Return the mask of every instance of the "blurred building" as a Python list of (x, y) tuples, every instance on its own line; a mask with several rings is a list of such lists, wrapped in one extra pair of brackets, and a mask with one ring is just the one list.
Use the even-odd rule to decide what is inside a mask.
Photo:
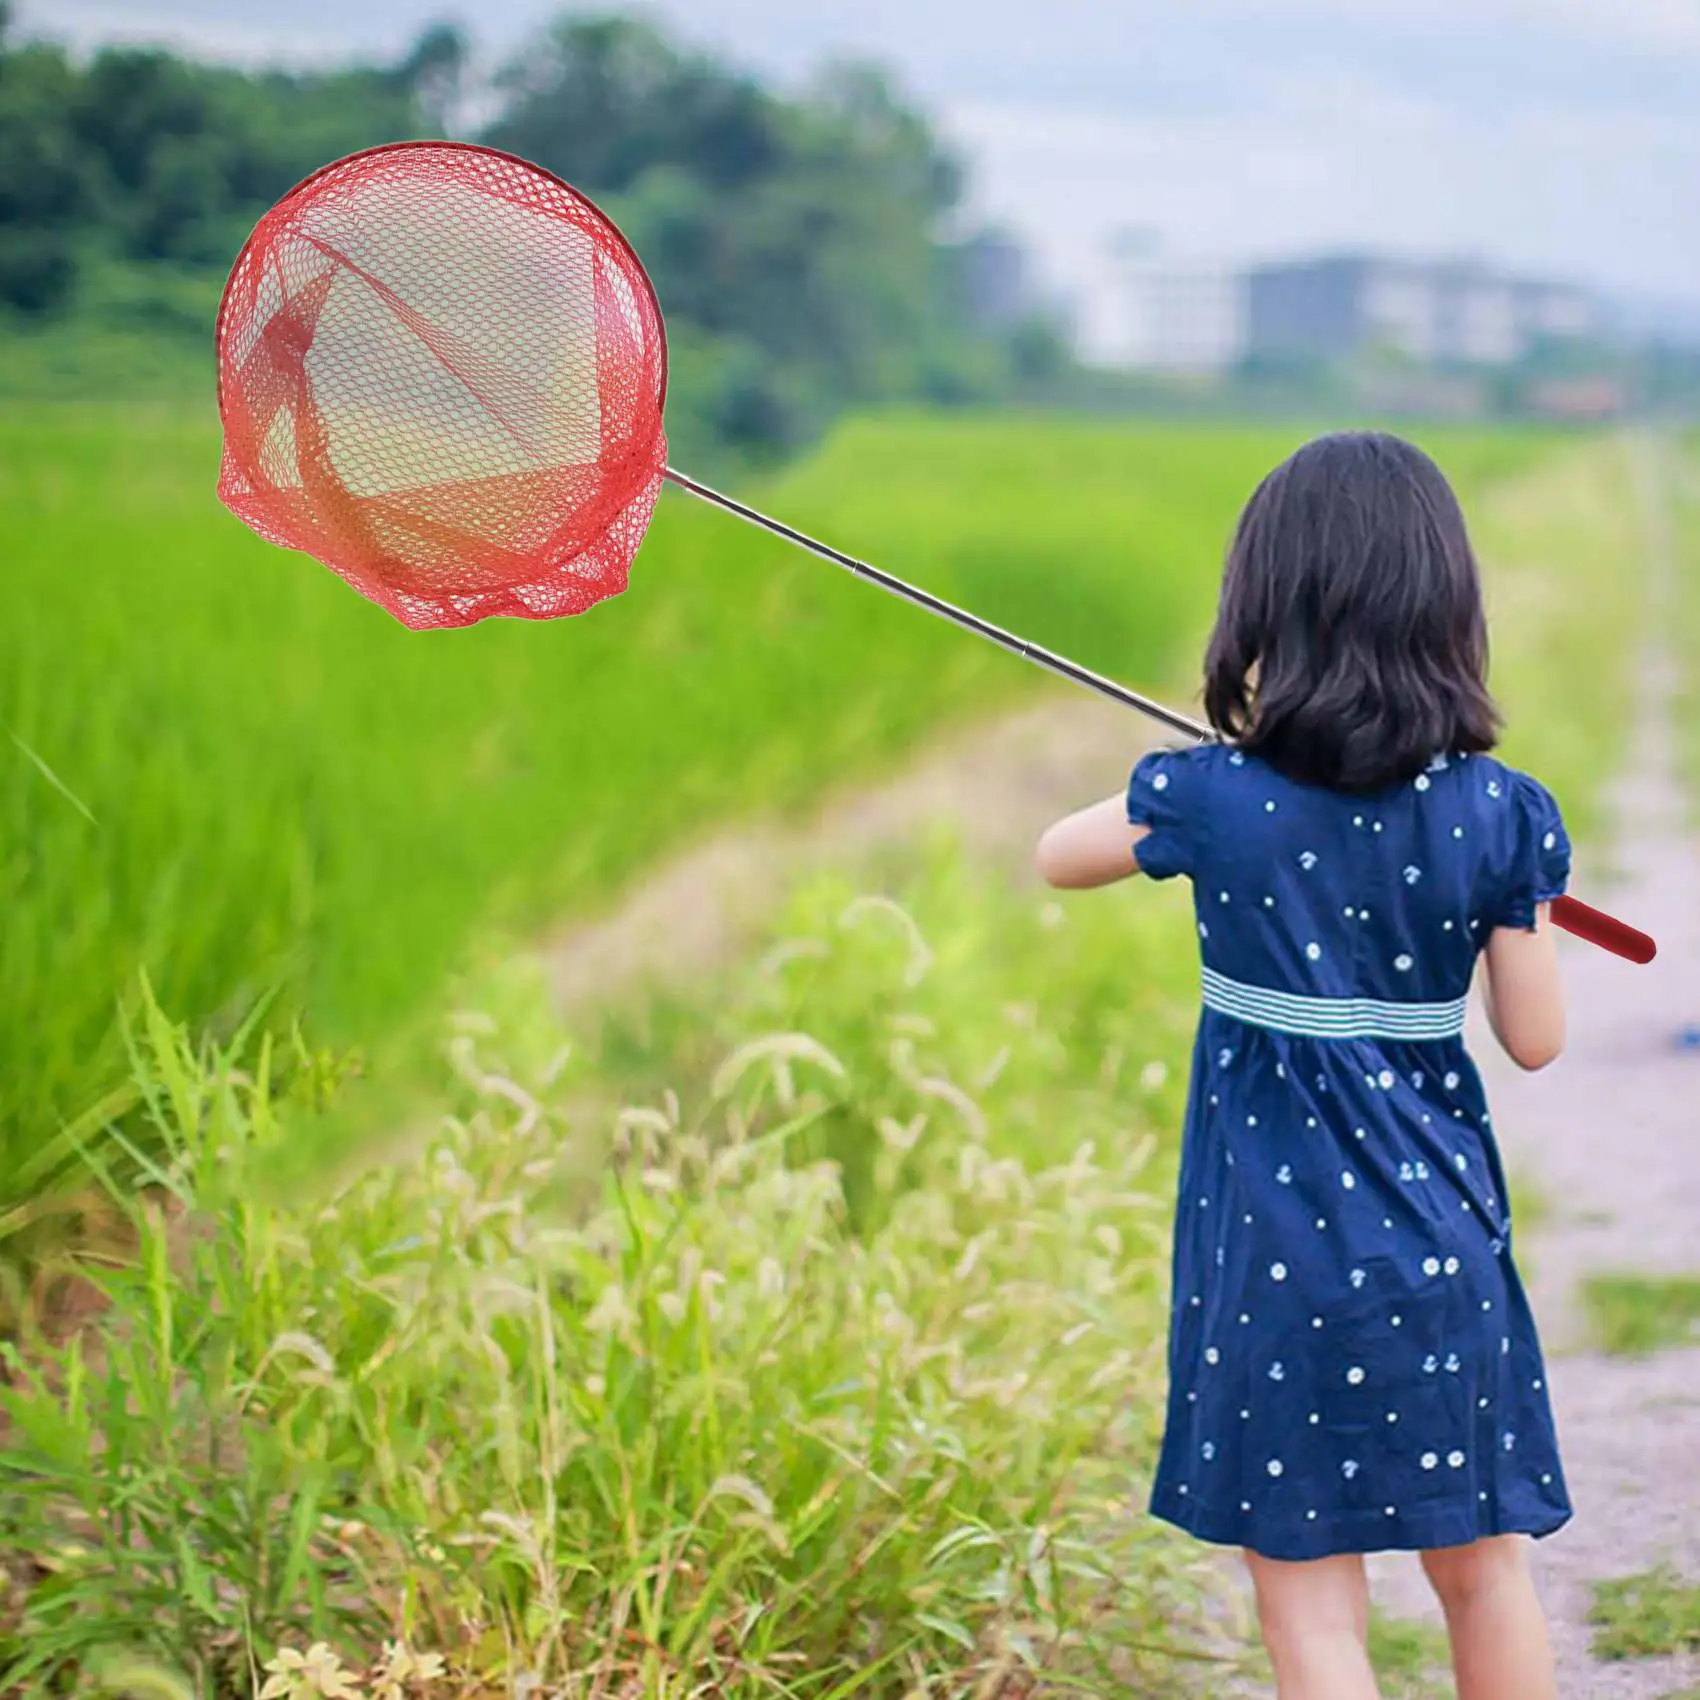
[(1687, 351), (1700, 350), (1700, 302), (1629, 296), (1618, 298), (1609, 305), (1611, 331), (1620, 339), (1637, 347)]
[(1104, 275), (1090, 320), (1082, 328), (1082, 356), (1096, 364), (1134, 370), (1211, 373), (1233, 366), (1244, 352), (1246, 337), (1246, 281), (1242, 273), (1224, 264), (1202, 259), (1180, 259), (1165, 255), (1152, 235), (1134, 230), (1115, 237), (1105, 250)]
[(1469, 261), (1424, 262), (1360, 256), (1338, 256), (1256, 267), (1246, 277), (1246, 349), (1250, 354), (1338, 359), (1375, 347), (1392, 348), (1422, 363), (1453, 362), (1489, 366), (1511, 364), (1544, 338), (1589, 338), (1601, 333), (1602, 310), (1587, 292), (1573, 287), (1518, 279)]
[(1002, 328), (1015, 324), (1035, 310), (1036, 300), (1027, 253), (1018, 243), (999, 233), (992, 232), (975, 235), (958, 248), (960, 288), (965, 310), (973, 323), (982, 328)]

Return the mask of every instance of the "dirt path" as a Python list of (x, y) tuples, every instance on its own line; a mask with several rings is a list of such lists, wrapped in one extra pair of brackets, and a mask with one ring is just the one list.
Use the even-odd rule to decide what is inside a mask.
[(919, 832), (940, 827), (957, 833), (966, 854), (1039, 885), (1031, 863), (1037, 834), (1050, 819), (1124, 786), (1136, 755), (1160, 741), (1160, 729), (1113, 703), (1082, 693), (1043, 699), (1006, 717), (956, 733), (916, 754), (911, 766), (886, 784), (829, 798), (815, 818), (787, 831), (773, 826), (725, 830), (661, 868), (606, 919), (563, 935), (545, 949), (556, 994), (568, 1010), (664, 978), (699, 977), (730, 958), (769, 913), (776, 894), (796, 875), (824, 864), (866, 869), (914, 844)]
[[(1660, 952), (1653, 964), (1637, 968), (1570, 938), (1560, 944), (1569, 1010), (1569, 1043), (1560, 1061), (1539, 1075), (1524, 1075), (1502, 1055), (1475, 1006), (1469, 1031), (1512, 1175), (1530, 1177), (1546, 1205), (1546, 1219), (1518, 1243), (1545, 1346), (1561, 1446), (1577, 1515), (1569, 1526), (1533, 1549), (1538, 1577), (1548, 1607), (1565, 1700), (1655, 1700), (1700, 1679), (1700, 1657), (1601, 1664), (1590, 1655), (1590, 1584), (1671, 1558), (1689, 1575), (1700, 1574), (1700, 1347), (1664, 1352), (1642, 1362), (1605, 1357), (1587, 1349), (1579, 1286), (1591, 1272), (1700, 1273), (1700, 1054), (1673, 1047), (1675, 1030), (1700, 1018), (1700, 842), (1686, 817), (1671, 728), (1673, 658), (1661, 635), (1670, 629), (1673, 563), (1663, 468), (1650, 447), (1640, 457), (1648, 515), (1651, 633), (1640, 672), (1633, 756), (1613, 791), (1618, 881), (1608, 885), (1579, 859), (1574, 890), (1655, 934)], [(1386, 1607), (1439, 1620), (1413, 1561), (1389, 1558), (1372, 1566), (1378, 1598)]]

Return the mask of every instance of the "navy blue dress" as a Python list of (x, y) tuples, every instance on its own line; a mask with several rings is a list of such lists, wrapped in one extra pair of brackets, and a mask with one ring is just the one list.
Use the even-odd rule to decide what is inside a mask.
[(1204, 989), (1179, 1174), (1166, 1428), (1150, 1509), (1200, 1538), (1288, 1561), (1386, 1549), (1436, 1549), (1506, 1532), (1549, 1535), (1571, 1516), (1534, 1322), (1512, 1256), (1505, 1183), (1481, 1082), (1461, 1036), (1475, 959), (1493, 927), (1532, 927), (1535, 907), (1564, 891), (1571, 848), (1554, 800), (1537, 781), (1486, 756), (1438, 757), (1416, 780), (1357, 798), (1297, 783), (1225, 743), (1145, 755), (1129, 781), (1128, 819), (1152, 829), (1135, 850), (1144, 873), (1192, 878)]

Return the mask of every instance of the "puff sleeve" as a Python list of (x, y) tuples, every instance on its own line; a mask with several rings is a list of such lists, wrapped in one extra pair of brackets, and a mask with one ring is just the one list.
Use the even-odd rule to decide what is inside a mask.
[(1536, 907), (1565, 893), (1571, 866), (1571, 846), (1557, 803), (1545, 787), (1529, 776), (1519, 773), (1512, 775), (1509, 827), (1506, 838), (1505, 863), (1497, 896), (1488, 917), (1491, 927), (1533, 928)]
[(1135, 847), (1135, 856), (1142, 873), (1159, 880), (1194, 872), (1200, 813), (1198, 750), (1154, 750), (1141, 757), (1133, 769), (1127, 793), (1127, 817), (1130, 824), (1152, 829)]

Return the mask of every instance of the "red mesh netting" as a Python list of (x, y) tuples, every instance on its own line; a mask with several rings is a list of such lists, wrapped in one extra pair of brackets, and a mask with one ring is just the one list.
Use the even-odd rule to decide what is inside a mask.
[(611, 223), (562, 181), (515, 157), (463, 144), (423, 141), (371, 150), (329, 165), (294, 190), (263, 218), (235, 264), (218, 319), (219, 394), (225, 441), (219, 497), (262, 538), (309, 553), (413, 629), (466, 625), (496, 614), (540, 618), (579, 612), (622, 589), (658, 498), (666, 452), (662, 423), (667, 361), (661, 315), (641, 264)]

